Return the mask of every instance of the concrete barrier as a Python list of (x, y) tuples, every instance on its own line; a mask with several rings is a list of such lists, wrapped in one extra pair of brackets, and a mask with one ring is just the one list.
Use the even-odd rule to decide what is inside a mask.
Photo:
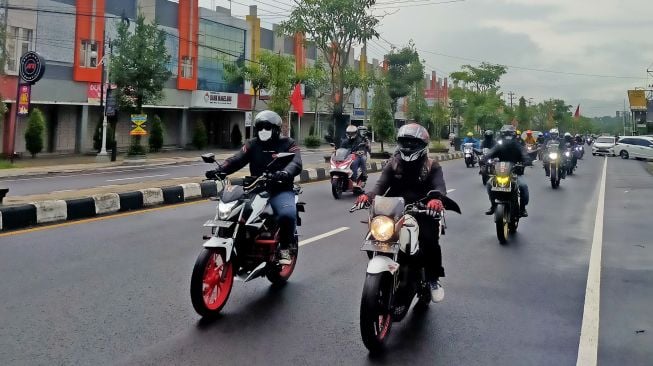
[(36, 214), (36, 207), (30, 203), (25, 205), (4, 207), (0, 207), (1, 227), (2, 230), (8, 230), (24, 228), (35, 225), (37, 217)]
[(318, 179), (317, 173), (316, 169), (307, 169), (310, 181), (314, 181)]
[(163, 187), (161, 188), (163, 195), (163, 200), (165, 204), (171, 204), (184, 202), (184, 189), (180, 186), (171, 186), (167, 187)]
[(144, 207), (143, 201), (144, 201), (142, 192), (138, 191), (134, 191), (136, 192), (132, 192), (120, 193), (118, 194), (120, 201), (120, 211), (128, 211), (140, 209)]
[(199, 183), (187, 183), (179, 185), (182, 187), (183, 192), (184, 200), (187, 200), (196, 198), (200, 198), (202, 197), (201, 188)]
[(309, 182), (310, 178), (309, 173), (307, 170), (302, 170), (299, 177), (300, 177), (300, 182), (303, 183)]
[(32, 202), (36, 209), (36, 223), (39, 224), (55, 222), (60, 221), (65, 221), (67, 218), (67, 206), (66, 201), (62, 200), (50, 200), (48, 201), (44, 201)]
[(105, 193), (107, 194), (92, 195), (95, 205), (95, 214), (98, 215), (113, 213), (120, 211), (120, 198), (118, 194), (114, 193)]
[(68, 220), (72, 220), (93, 217), (96, 215), (95, 200), (91, 197), (85, 197), (87, 198), (75, 199), (66, 201), (67, 205), (67, 216)]
[(143, 205), (146, 207), (163, 204), (164, 200), (162, 190), (161, 188), (149, 188), (140, 190), (143, 196)]

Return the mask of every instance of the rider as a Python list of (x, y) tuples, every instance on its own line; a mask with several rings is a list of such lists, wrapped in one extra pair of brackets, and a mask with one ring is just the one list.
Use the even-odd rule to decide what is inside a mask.
[(527, 130), (526, 133), (527, 136), (524, 141), (526, 144), (535, 145), (537, 144), (537, 141), (533, 135), (531, 130)]
[(577, 166), (577, 157), (574, 151), (576, 146), (576, 141), (572, 135), (568, 132), (566, 134), (565, 132), (563, 139), (565, 148), (566, 147), (570, 147), (572, 151), (571, 157), (572, 161), (572, 166), (575, 167)]
[(279, 226), (279, 264), (286, 265), (291, 263), (291, 258), (289, 246), (295, 238), (296, 220), (297, 215), (295, 201), (295, 195), (293, 191), (293, 181), (295, 176), (299, 175), (302, 169), (302, 162), (300, 154), (300, 149), (293, 139), (280, 136), (282, 120), (278, 114), (269, 110), (257, 113), (254, 123), (256, 137), (249, 140), (244, 144), (239, 152), (224, 161), (222, 165), (215, 170), (205, 172), (208, 178), (215, 178), (218, 173), (231, 174), (239, 170), (248, 164), (251, 176), (260, 176), (265, 172), (266, 168), (278, 153), (295, 153), (294, 159), (283, 169), (272, 173), (271, 179), (276, 182), (269, 190), (271, 195), (269, 199), (269, 203), (277, 219)]
[[(462, 143), (464, 144), (467, 143), (471, 143), (473, 144), (473, 148), (476, 148), (476, 150), (479, 146), (479, 141), (473, 137), (473, 133), (472, 132), (468, 132), (465, 138)], [(462, 151), (462, 148), (461, 149)]]
[[(525, 149), (516, 140), (516, 132), (514, 127), (510, 125), (504, 125), (501, 130), (501, 134), (503, 139), (503, 143), (498, 145), (487, 153), (486, 156), (489, 159), (497, 158), (502, 162), (522, 163), (525, 165), (532, 165), (531, 161)], [(522, 217), (529, 217), (526, 208), (529, 202), (529, 192), (528, 187), (524, 179), (520, 177), (518, 183), (520, 190), (520, 209)], [(492, 206), (484, 213), (487, 215), (493, 215), (496, 208), (496, 204), (491, 194), (491, 181), (486, 186), (487, 192)]]
[(525, 143), (522, 135), (522, 131), (518, 130), (516, 130), (516, 140), (520, 145), (525, 146)]
[(352, 163), (351, 168), (353, 173), (351, 178), (355, 186), (358, 181), (358, 169), (361, 168), (361, 181), (367, 181), (367, 170), (366, 155), (369, 150), (369, 141), (360, 134), (357, 127), (353, 125), (349, 125), (345, 131), (346, 136), (342, 141), (340, 147), (343, 148), (350, 149), (352, 153), (356, 153), (356, 158)]
[[(553, 128), (549, 131), (549, 135), (547, 139), (545, 145), (548, 152), (549, 146), (553, 144), (558, 144), (558, 153), (561, 157), (561, 159), (564, 159), (563, 151), (564, 144), (564, 140), (559, 138), (559, 132), (557, 128)], [(543, 159), (543, 168), (544, 166), (546, 176), (549, 177), (550, 175), (550, 168), (548, 159), (548, 154), (544, 154)]]
[[(377, 194), (392, 197), (403, 197), (407, 205), (425, 197), (432, 190), (438, 190), (443, 196), (447, 193), (441, 166), (435, 161), (427, 157), (427, 151), (430, 140), (427, 130), (418, 124), (413, 123), (402, 126), (397, 132), (397, 152), (388, 162), (385, 166), (373, 192), (357, 196), (356, 205), (359, 209), (367, 207)], [(427, 215), (419, 215), (415, 217), (419, 226), (419, 241), (423, 250), (423, 257), (427, 279), (430, 285), (432, 302), (441, 302), (444, 297), (444, 290), (438, 279), (445, 276), (442, 264), (442, 256), (439, 241), (439, 229), (432, 218), (444, 209), (441, 201), (437, 199), (431, 199), (426, 203)]]
[(494, 131), (490, 130), (486, 130), (484, 133), (484, 138), (481, 144), (481, 149), (486, 149), (484, 148), (490, 149), (494, 147), (496, 143), (494, 139)]
[(545, 140), (545, 135), (541, 132), (539, 132), (537, 138), (537, 144), (540, 145), (544, 145), (546, 138)]

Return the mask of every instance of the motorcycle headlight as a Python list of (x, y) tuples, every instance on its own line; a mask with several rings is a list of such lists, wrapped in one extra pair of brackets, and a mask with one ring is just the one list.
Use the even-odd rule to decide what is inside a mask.
[(218, 218), (221, 220), (226, 220), (229, 216), (233, 209), (236, 205), (237, 201), (232, 202), (228, 203), (224, 203), (220, 201), (218, 204), (218, 209), (217, 207), (218, 214)]
[(570, 152), (568, 151), (566, 151), (565, 154), (566, 157), (570, 157)]
[(508, 185), (510, 181), (510, 177), (506, 176), (497, 176), (496, 179), (498, 185), (502, 187), (504, 187)]
[(558, 153), (554, 152), (553, 152), (549, 154), (549, 158), (553, 160), (559, 159), (558, 158)]
[(394, 233), (394, 229), (395, 225), (393, 220), (386, 216), (378, 216), (374, 217), (370, 225), (370, 230), (374, 238), (379, 241), (388, 241), (393, 237)]

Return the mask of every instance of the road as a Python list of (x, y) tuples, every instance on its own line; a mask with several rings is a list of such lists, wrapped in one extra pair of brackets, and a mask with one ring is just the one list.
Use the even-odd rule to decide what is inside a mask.
[[(308, 203), (300, 233), (303, 240), (343, 227), (342, 232), (300, 247), (300, 260), (288, 286), (274, 291), (265, 279), (236, 284), (220, 319), (205, 323), (193, 312), (188, 293), (190, 273), (201, 242), (201, 224), (214, 213), (214, 203), (203, 202), (0, 236), (0, 360), (3, 365), (45, 364), (198, 365), (262, 365), (277, 364), (310, 365), (428, 364), (443, 365), (575, 365), (583, 318), (588, 267), (604, 158), (585, 157), (576, 175), (565, 180), (558, 191), (551, 190), (540, 167), (526, 170), (531, 193), (530, 217), (522, 221), (519, 232), (507, 246), (498, 245), (491, 220), (482, 213), (489, 205), (476, 170), (466, 169), (460, 160), (442, 164), (451, 197), (460, 203), (464, 215), (449, 214), (447, 235), (443, 238), (445, 302), (431, 305), (427, 313), (412, 313), (393, 327), (386, 355), (371, 359), (360, 340), (358, 311), (367, 258), (358, 250), (366, 227), (358, 222), (365, 213), (347, 214), (353, 199), (333, 200), (326, 182), (305, 185), (302, 199)], [(598, 353), (600, 365), (650, 365), (653, 355), (653, 317), (649, 308), (653, 297), (653, 246), (650, 222), (653, 181), (640, 162), (608, 159), (606, 188)], [(379, 176), (373, 173), (371, 183)]]
[[(167, 179), (203, 176), (205, 171), (211, 166), (198, 161), (190, 163), (176, 165), (131, 167), (123, 169), (119, 169), (88, 172), (55, 174), (42, 177), (29, 177), (1, 179), (0, 186), (10, 188), (9, 194), (13, 196), (40, 194), (61, 191), (68, 191), (103, 186), (163, 180)], [(304, 164), (312, 164), (324, 162), (325, 151), (305, 151), (302, 156)]]

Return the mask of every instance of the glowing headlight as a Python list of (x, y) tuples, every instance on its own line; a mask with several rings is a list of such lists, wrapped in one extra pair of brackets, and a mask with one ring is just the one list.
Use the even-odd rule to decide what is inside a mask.
[(558, 158), (558, 153), (554, 152), (553, 152), (549, 154), (549, 158), (553, 160), (559, 159)]
[(224, 220), (228, 218), (233, 209), (236, 205), (238, 201), (232, 201), (234, 202), (226, 203), (220, 202), (219, 201), (217, 211), (218, 209), (218, 217), (220, 220)]
[(570, 157), (570, 153), (568, 150), (566, 153), (565, 151), (565, 156), (568, 157)]
[(496, 177), (497, 184), (502, 187), (504, 187), (508, 185), (510, 181), (510, 177), (506, 176), (498, 177), (500, 176)]
[(394, 233), (394, 229), (395, 225), (393, 220), (386, 216), (376, 216), (372, 221), (370, 226), (372, 235), (376, 240), (381, 241), (386, 241), (392, 238)]

